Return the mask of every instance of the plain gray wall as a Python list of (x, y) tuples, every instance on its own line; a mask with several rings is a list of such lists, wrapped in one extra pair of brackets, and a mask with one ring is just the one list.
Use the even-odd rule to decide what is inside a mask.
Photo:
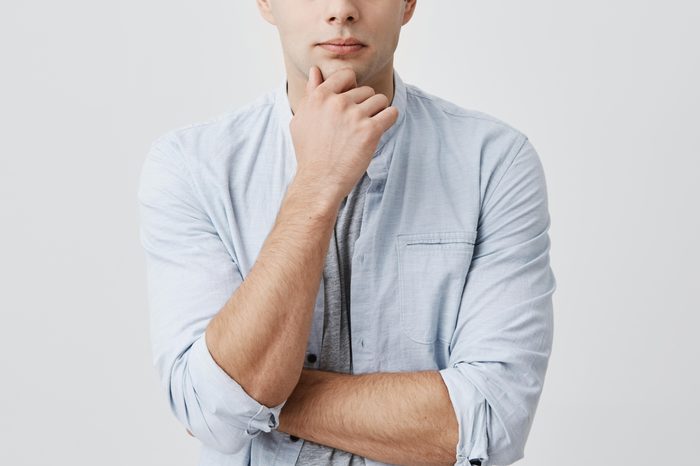
[[(554, 347), (547, 378), (522, 465), (655, 464), (696, 465), (700, 383), (698, 278), (700, 223), (698, 176), (700, 135), (700, 14), (697, 2), (641, 0), (566, 2), (552, 0), (518, 1), (419, 0), (414, 18), (403, 30), (394, 65), (405, 81), (463, 106), (490, 113), (528, 134), (539, 153), (547, 175), (551, 215), (552, 265), (556, 275)], [(196, 465), (199, 446), (170, 413), (151, 365), (143, 254), (138, 241), (137, 188), (140, 167), (151, 141), (166, 131), (228, 112), (275, 86), (285, 76), (277, 31), (260, 17), (254, 1), (5, 1), (0, 9), (0, 123), (1, 286), (0, 465)]]

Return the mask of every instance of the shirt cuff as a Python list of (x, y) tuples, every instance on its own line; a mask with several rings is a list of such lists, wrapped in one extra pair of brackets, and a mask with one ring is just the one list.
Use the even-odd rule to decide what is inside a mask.
[(263, 405), (253, 398), (232, 378), (218, 365), (211, 355), (206, 344), (206, 332), (196, 340), (190, 349), (189, 361), (193, 387), (202, 402), (204, 409), (228, 423), (240, 427), (251, 438), (256, 436), (263, 432), (268, 432), (279, 427), (279, 414), (286, 401), (272, 407)]
[(456, 461), (453, 466), (468, 466), (472, 464), (480, 464), (484, 466), (489, 466), (487, 426), (489, 405), (486, 399), (471, 381), (467, 379), (461, 370), (458, 364), (439, 371), (447, 388), (458, 422), (459, 439), (456, 449)]

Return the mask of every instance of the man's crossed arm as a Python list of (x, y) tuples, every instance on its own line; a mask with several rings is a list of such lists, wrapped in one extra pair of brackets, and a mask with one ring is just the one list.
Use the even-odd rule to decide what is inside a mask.
[(354, 375), (324, 371), (304, 369), (299, 383), (280, 413), (279, 430), (301, 438), (390, 464), (433, 465), (451, 465), (455, 463), (455, 455), (458, 436), (458, 423), (448, 393), (440, 374), (436, 371), (402, 372), (383, 372)]
[(458, 423), (443, 379), (437, 371), (397, 372), (382, 372), (356, 375), (309, 369), (303, 369), (299, 382), (280, 413), (278, 431), (389, 464), (431, 465), (454, 465), (458, 436)]

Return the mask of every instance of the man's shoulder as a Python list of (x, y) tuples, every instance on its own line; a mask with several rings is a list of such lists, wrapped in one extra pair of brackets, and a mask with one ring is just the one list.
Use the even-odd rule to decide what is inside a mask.
[(459, 126), (465, 125), (479, 131), (485, 131), (490, 133), (497, 132), (516, 138), (522, 138), (526, 136), (521, 131), (511, 124), (498, 117), (486, 112), (471, 108), (465, 107), (438, 95), (429, 92), (417, 86), (410, 84), (406, 85), (407, 96), (413, 105), (439, 115)]
[(191, 156), (199, 156), (223, 149), (222, 145), (236, 145), (239, 140), (249, 134), (254, 127), (262, 124), (272, 111), (274, 104), (274, 90), (268, 90), (257, 97), (239, 106), (207, 119), (172, 128), (158, 135), (151, 143), (151, 147), (156, 147), (164, 151), (178, 149), (184, 156), (185, 152)]
[[(471, 170), (475, 166), (479, 166), (480, 178), (488, 180), (503, 173), (504, 169), (510, 165), (529, 139), (522, 131), (504, 120), (486, 112), (464, 107), (445, 98), (432, 94), (412, 85), (407, 85), (409, 112), (414, 112), (415, 126), (424, 127), (427, 121), (437, 130), (429, 132), (439, 141), (440, 147), (452, 147), (470, 163), (463, 164)], [(454, 157), (449, 157), (445, 163), (452, 163)]]

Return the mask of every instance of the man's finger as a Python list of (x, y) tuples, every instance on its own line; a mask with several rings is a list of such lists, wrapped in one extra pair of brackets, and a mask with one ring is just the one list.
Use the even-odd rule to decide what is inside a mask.
[(397, 108), (394, 106), (388, 106), (381, 111), (375, 115), (371, 117), (371, 119), (379, 122), (382, 129), (384, 132), (388, 129), (397, 121), (399, 113)]
[(374, 89), (368, 86), (363, 86), (354, 88), (344, 93), (346, 95), (354, 102), (357, 104), (359, 104), (363, 102), (374, 95), (375, 95)]
[(332, 73), (320, 86), (325, 87), (332, 92), (339, 94), (357, 87), (356, 75), (353, 69), (345, 67), (347, 68), (342, 68)]
[(319, 68), (315, 65), (310, 68), (309, 73), (309, 78), (307, 82), (306, 89), (306, 94), (309, 94), (317, 87), (323, 82), (323, 77), (321, 72)]

